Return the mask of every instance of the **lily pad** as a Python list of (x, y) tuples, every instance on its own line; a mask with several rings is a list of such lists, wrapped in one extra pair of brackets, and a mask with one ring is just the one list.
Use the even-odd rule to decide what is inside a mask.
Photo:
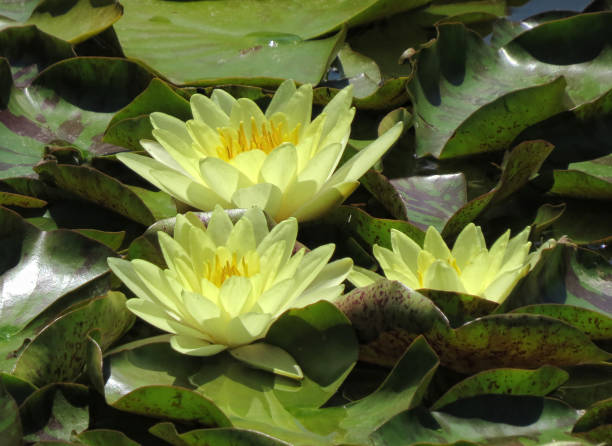
[(87, 348), (87, 334), (90, 330), (97, 329), (101, 335), (100, 346), (104, 350), (124, 334), (134, 321), (134, 317), (125, 307), (125, 297), (121, 293), (111, 292), (106, 295), (63, 315), (41, 331), (27, 346), (21, 354), (13, 371), (14, 375), (39, 386), (52, 382), (68, 381), (76, 378), (81, 372), (85, 363), (85, 356)]
[(373, 444), (418, 444), (425, 445), (450, 443), (464, 445), (471, 440), (478, 444), (525, 445), (556, 443), (589, 444), (570, 435), (571, 428), (578, 416), (578, 412), (557, 400), (532, 396), (498, 395), (490, 395), (465, 399), (447, 406), (441, 411), (428, 412), (420, 407), (397, 416), (372, 435)]
[(103, 139), (107, 143), (138, 150), (142, 149), (139, 142), (142, 139), (153, 139), (149, 114), (153, 112), (161, 112), (169, 114), (185, 121), (192, 119), (192, 112), (188, 101), (174, 91), (169, 85), (155, 77), (143, 92), (138, 95), (132, 102), (115, 114), (109, 123)]
[(14, 399), (7, 391), (2, 383), (0, 383), (0, 434), (5, 442), (8, 444), (20, 444), (22, 437), (22, 428), (17, 405)]
[(553, 149), (553, 146), (545, 141), (526, 141), (514, 147), (507, 155), (502, 166), (502, 172), (497, 184), (492, 190), (471, 200), (460, 208), (447, 220), (442, 232), (443, 237), (447, 237), (457, 234), (464, 226), (472, 221), (491, 205), (501, 202), (527, 184), (530, 180), (534, 178), (545, 160)]
[(549, 366), (543, 366), (536, 370), (516, 369), (495, 369), (481, 372), (471, 376), (457, 384), (450, 389), (432, 405), (431, 410), (437, 410), (460, 399), (473, 397), (477, 395), (489, 394), (545, 396), (566, 381), (569, 377), (568, 373), (558, 368)]
[(425, 232), (429, 226), (434, 226), (439, 232), (455, 212), (459, 210), (467, 201), (466, 190), (467, 190), (465, 177), (462, 173), (442, 175), (422, 176), (413, 176), (402, 178), (387, 179), (381, 174), (371, 170), (362, 179), (368, 189), (386, 208), (397, 219), (408, 221)]
[(612, 318), (598, 312), (584, 308), (569, 305), (551, 304), (540, 304), (538, 305), (532, 305), (515, 309), (513, 313), (521, 313), (545, 315), (562, 321), (574, 327), (579, 329), (593, 340), (607, 340), (612, 339)]
[(44, 0), (37, 5), (32, 14), (25, 23), (34, 25), (45, 32), (73, 44), (79, 43), (103, 31), (114, 23), (121, 17), (123, 9), (116, 0), (105, 0), (94, 2), (87, 0), (54, 0)]
[(481, 317), (452, 330), (445, 316), (429, 299), (397, 282), (382, 280), (372, 285), (354, 290), (339, 301), (338, 305), (350, 319), (362, 344), (360, 354), (361, 359), (380, 364), (393, 364), (408, 344), (420, 334), (424, 335), (439, 356), (442, 365), (462, 373), (471, 373), (493, 368), (506, 367), (537, 367), (545, 365), (567, 366), (584, 363), (595, 363), (611, 358), (611, 354), (600, 349), (580, 330), (550, 317), (526, 314), (504, 314)]
[(390, 248), (391, 247), (390, 234), (390, 229), (394, 228), (406, 234), (418, 243), (422, 244), (425, 236), (425, 232), (416, 226), (406, 221), (377, 218), (371, 216), (364, 211), (356, 207), (343, 205), (335, 209), (326, 215), (323, 220), (335, 226), (371, 246), (375, 244)]
[(576, 198), (580, 198), (604, 200), (612, 200), (612, 155), (608, 155), (594, 160), (569, 164), (568, 170), (556, 170), (554, 173), (554, 183), (550, 192), (556, 194)]
[(150, 225), (159, 219), (168, 217), (176, 214), (176, 208), (172, 199), (163, 192), (154, 192), (135, 187), (128, 186), (94, 168), (86, 166), (76, 166), (59, 164), (55, 161), (47, 161), (37, 165), (34, 169), (39, 175), (40, 179), (47, 183), (71, 193), (84, 200), (92, 202), (144, 225)]
[(0, 208), (0, 235), (4, 238), (0, 282), (0, 288), (4, 299), (1, 314), (3, 324), (1, 332), (6, 338), (19, 331), (60, 298), (97, 279), (108, 272), (106, 258), (117, 255), (111, 249), (91, 239), (69, 230), (41, 231), (27, 223), (16, 214), (4, 208)]
[(57, 383), (46, 386), (35, 392), (23, 402), (19, 409), (19, 413), (23, 424), (24, 440), (32, 442), (39, 440), (69, 440), (73, 432), (79, 433), (85, 430), (89, 423), (89, 407), (87, 387), (79, 384), (65, 383)]
[(119, 149), (101, 141), (103, 133), (114, 112), (126, 105), (141, 91), (146, 87), (152, 76), (137, 64), (125, 60), (106, 58), (74, 58), (57, 63), (37, 76), (27, 91), (14, 87), (10, 91), (10, 96), (5, 97), (6, 108), (0, 112), (0, 132), (3, 142), (0, 152), (0, 178), (23, 176), (34, 176), (32, 168), (42, 157), (45, 145), (59, 141), (64, 141), (76, 147), (85, 155), (114, 153)]
[[(417, 112), (415, 123), (417, 142), (417, 154), (448, 158), (508, 148), (516, 136), (529, 126), (566, 110), (594, 99), (611, 88), (607, 72), (610, 56), (610, 42), (604, 30), (610, 26), (612, 15), (607, 13), (580, 15), (542, 24), (524, 32), (500, 48), (490, 47), (477, 36), (458, 24), (439, 25), (437, 40), (414, 57), (417, 72), (410, 84)], [(564, 45), (559, 45), (559, 35), (565, 36)], [(593, 49), (585, 53), (587, 47)]]

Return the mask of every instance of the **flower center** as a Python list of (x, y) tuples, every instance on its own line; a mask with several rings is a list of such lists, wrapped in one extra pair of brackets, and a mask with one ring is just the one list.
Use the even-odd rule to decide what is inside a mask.
[(229, 252), (218, 252), (208, 268), (207, 279), (218, 287), (222, 285), (228, 277), (235, 276), (250, 277), (259, 272), (259, 261), (257, 253), (253, 252), (247, 253), (238, 261), (236, 253), (229, 254)]
[(254, 118), (251, 118), (251, 131), (249, 136), (245, 130), (244, 122), (240, 122), (239, 131), (229, 128), (223, 128), (217, 129), (221, 139), (221, 144), (217, 149), (218, 157), (226, 161), (229, 161), (241, 153), (256, 149), (260, 149), (266, 153), (270, 153), (273, 149), (286, 142), (297, 144), (299, 137), (299, 124), (290, 132), (286, 130), (283, 122), (276, 123), (272, 121), (267, 121), (262, 124), (261, 128), (258, 128)]

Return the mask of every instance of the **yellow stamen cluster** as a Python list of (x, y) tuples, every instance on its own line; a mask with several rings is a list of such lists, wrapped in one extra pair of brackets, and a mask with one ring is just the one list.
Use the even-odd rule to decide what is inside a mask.
[(283, 122), (276, 123), (272, 121), (268, 121), (263, 123), (259, 130), (253, 117), (252, 119), (250, 137), (245, 130), (243, 121), (240, 123), (239, 130), (228, 128), (222, 128), (218, 129), (222, 144), (217, 149), (218, 157), (226, 161), (229, 161), (241, 153), (256, 149), (269, 153), (274, 149), (280, 145), (287, 142), (297, 145), (299, 137), (299, 124), (291, 131), (287, 133)]
[(246, 254), (238, 260), (236, 253), (230, 253), (225, 250), (219, 250), (210, 264), (207, 265), (205, 277), (212, 283), (219, 287), (224, 283), (227, 278), (234, 276), (250, 277), (259, 272), (259, 260), (258, 255), (254, 252), (250, 252)]

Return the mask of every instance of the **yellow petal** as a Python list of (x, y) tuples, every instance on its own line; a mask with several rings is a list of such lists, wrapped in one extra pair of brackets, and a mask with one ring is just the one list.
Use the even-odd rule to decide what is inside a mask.
[(354, 266), (348, 276), (348, 280), (356, 287), (364, 287), (384, 279), (384, 277), (370, 270), (358, 266)]
[(238, 189), (232, 197), (232, 202), (235, 208), (239, 208), (248, 209), (255, 206), (263, 210), (271, 216), (275, 216), (280, 206), (282, 198), (282, 193), (278, 187), (269, 183), (260, 183), (246, 188)]
[(163, 190), (168, 193), (164, 186), (155, 178), (153, 172), (158, 171), (164, 171), (173, 172), (173, 169), (162, 163), (154, 159), (144, 156), (123, 152), (116, 155), (117, 159), (127, 166), (129, 168), (158, 188), (158, 189)]
[(509, 240), (510, 230), (508, 230), (496, 240), (489, 251), (489, 268), (486, 275), (485, 279), (485, 283), (488, 284), (492, 282), (498, 274), (503, 261), (507, 245)]
[(298, 181), (308, 181), (313, 180), (316, 184), (316, 191), (330, 178), (338, 163), (342, 155), (343, 149), (342, 145), (335, 143), (327, 146), (320, 151), (311, 159), (303, 170), (298, 176)]
[(219, 291), (219, 302), (221, 307), (227, 314), (230, 318), (234, 318), (241, 314), (246, 303), (249, 299), (252, 287), (250, 281), (247, 277), (235, 276), (231, 276), (225, 280)]
[(126, 307), (134, 314), (148, 323), (164, 331), (171, 333), (176, 333), (176, 331), (168, 322), (171, 318), (164, 309), (164, 308), (150, 301), (142, 299), (128, 299), (126, 302)]
[(452, 251), (452, 255), (455, 259), (458, 267), (463, 270), (474, 256), (480, 253), (483, 248), (480, 244), (480, 234), (478, 228), (472, 223), (465, 226), (458, 236), (454, 244)]
[(482, 250), (477, 255), (473, 256), (470, 261), (462, 270), (461, 278), (467, 293), (479, 296), (486, 287), (486, 276), (489, 266), (489, 254), (486, 250)]
[(331, 131), (335, 128), (340, 117), (348, 113), (352, 102), (353, 94), (353, 88), (351, 84), (350, 86), (339, 91), (325, 107), (322, 112), (326, 114), (327, 117), (323, 131), (324, 138)]
[(254, 119), (257, 130), (261, 128), (266, 119), (263, 113), (256, 103), (247, 98), (239, 98), (233, 106), (230, 117), (230, 125), (234, 128), (239, 128), (241, 123), (249, 140), (252, 136), (251, 131), (252, 129), (251, 120)]
[(278, 88), (275, 93), (267, 109), (265, 114), (268, 119), (274, 114), (282, 110), (296, 91), (294, 80), (288, 79), (283, 82)]
[(268, 155), (261, 168), (259, 181), (262, 182), (273, 184), (283, 193), (288, 185), (295, 180), (297, 164), (297, 155), (295, 146), (289, 143), (285, 143), (277, 147)]
[(284, 350), (279, 347), (261, 342), (243, 346), (230, 350), (230, 354), (237, 359), (248, 364), (253, 367), (267, 371), (293, 379), (302, 379), (304, 375), (301, 369), (293, 357)]
[(419, 254), (422, 249), (417, 243), (404, 233), (395, 229), (391, 229), (390, 235), (393, 252), (399, 255), (408, 269), (412, 272), (415, 277), (415, 279), (418, 272), (418, 268), (417, 259)]
[[(162, 145), (155, 141), (142, 139), (140, 142), (141, 145), (150, 156), (154, 159), (170, 169), (178, 171), (184, 174), (184, 175), (188, 175), (187, 171), (168, 153)], [(117, 155), (130, 155), (137, 156), (139, 155), (127, 154), (123, 153)]]
[(154, 130), (163, 130), (163, 131), (173, 135), (183, 143), (189, 146), (191, 145), (191, 138), (186, 128), (185, 122), (173, 116), (159, 112), (154, 112), (150, 114), (150, 121)]
[(230, 207), (229, 203), (212, 190), (176, 172), (170, 171), (154, 171), (150, 173), (157, 181), (160, 185), (160, 189), (175, 197), (179, 200), (196, 208), (206, 211), (213, 209), (216, 205), (220, 205), (224, 207)]
[(231, 95), (225, 91), (221, 89), (214, 89), (211, 95), (211, 99), (214, 103), (218, 105), (221, 110), (229, 117), (232, 109), (237, 100)]
[(207, 320), (220, 317), (221, 312), (219, 307), (213, 302), (200, 294), (187, 291), (183, 291), (182, 298), (186, 309), (189, 313), (199, 325), (204, 325)]
[(193, 116), (197, 120), (205, 123), (209, 126), (214, 129), (221, 127), (225, 127), (229, 125), (229, 115), (221, 109), (217, 103), (205, 96), (200, 94), (193, 94), (190, 99), (190, 103)]
[(303, 204), (290, 215), (302, 222), (313, 220), (322, 216), (343, 202), (359, 185), (359, 181), (349, 181), (327, 187), (327, 183), (318, 193), (307, 202)]
[(200, 167), (201, 177), (209, 188), (213, 190), (226, 201), (230, 202), (232, 197), (236, 190), (251, 186), (253, 183), (237, 169), (228, 163), (218, 158), (208, 157), (200, 161)]
[(210, 127), (207, 123), (196, 120), (190, 120), (186, 122), (186, 127), (195, 145), (200, 149), (200, 156), (207, 156), (218, 157), (218, 149), (222, 143), (221, 139), (217, 130)]
[(246, 211), (243, 217), (247, 219), (251, 222), (256, 245), (256, 246), (260, 244), (263, 239), (269, 233), (268, 224), (266, 217), (261, 209), (257, 207), (252, 207)]
[(211, 238), (217, 247), (221, 246), (225, 244), (233, 228), (233, 224), (227, 213), (220, 207), (216, 206), (210, 217), (206, 232)]
[(175, 335), (170, 340), (171, 347), (177, 352), (193, 356), (211, 356), (227, 349), (226, 345), (212, 344), (204, 340), (182, 335)]
[(328, 188), (349, 181), (353, 181), (358, 179), (379, 160), (382, 155), (392, 146), (402, 133), (402, 123), (398, 122), (389, 130), (355, 155), (344, 164), (336, 171), (325, 185), (324, 188)]
[(229, 163), (241, 172), (253, 183), (258, 183), (259, 173), (264, 162), (266, 160), (267, 154), (261, 150), (257, 149), (253, 149), (239, 154), (230, 160)]
[(272, 229), (262, 240), (257, 247), (258, 254), (263, 257), (270, 247), (277, 244), (280, 240), (284, 242), (284, 250), (281, 256), (280, 264), (285, 264), (292, 252), (297, 238), (298, 226), (297, 221), (291, 218), (283, 221), (276, 225)]
[(446, 262), (442, 260), (435, 260), (426, 271), (424, 275), (423, 288), (447, 291), (466, 292), (466, 291), (456, 271)]
[(229, 250), (236, 253), (238, 259), (242, 258), (246, 252), (256, 250), (257, 245), (255, 239), (252, 223), (247, 219), (241, 218), (234, 226), (227, 240), (226, 244)]
[(452, 255), (446, 244), (437, 230), (433, 226), (429, 226), (426, 232), (425, 239), (423, 247), (424, 250), (430, 253), (437, 259), (448, 261), (452, 261)]
[(501, 303), (506, 298), (517, 284), (521, 278), (525, 276), (530, 268), (526, 265), (510, 271), (507, 271), (497, 276), (493, 282), (487, 287), (482, 295), (486, 299)]
[(265, 334), (272, 320), (271, 315), (267, 314), (248, 313), (240, 315), (240, 316), (229, 321), (226, 334), (228, 346), (233, 347), (248, 344), (265, 336)]

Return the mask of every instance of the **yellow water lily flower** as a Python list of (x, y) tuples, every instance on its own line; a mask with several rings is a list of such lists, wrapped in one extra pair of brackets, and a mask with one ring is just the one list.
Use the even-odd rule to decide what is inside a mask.
[[(530, 231), (528, 227), (511, 239), (509, 229), (488, 249), (480, 227), (470, 223), (459, 234), (451, 251), (437, 230), (430, 226), (426, 233), (423, 248), (402, 232), (392, 229), (391, 234), (392, 250), (376, 245), (373, 249), (374, 254), (381, 266), (387, 279), (400, 281), (412, 289), (429, 289), (459, 292), (473, 295), (497, 302), (503, 301), (522, 277), (530, 271), (532, 256), (537, 253), (528, 254), (532, 243), (527, 241)], [(354, 271), (348, 279), (357, 286), (364, 286), (374, 282), (380, 276), (360, 268)]]
[(141, 144), (151, 157), (142, 156), (131, 153), (119, 153), (117, 158), (154, 185), (179, 200), (197, 209), (208, 211), (219, 205), (226, 209), (260, 207), (278, 222), (292, 216), (301, 221), (315, 219), (346, 199), (358, 185), (358, 180), (386, 151), (399, 137), (403, 125), (399, 123), (358, 153), (336, 170), (348, 140), (355, 111), (351, 106), (352, 88), (348, 87), (340, 91), (315, 119), (311, 121), (312, 97), (312, 85), (303, 85), (298, 88), (289, 79), (280, 85), (264, 114), (252, 100), (245, 98), (236, 99), (221, 89), (214, 90), (210, 98), (196, 93), (190, 99), (193, 119), (185, 122), (166, 114), (157, 112), (150, 115), (155, 141), (143, 140)]
[(247, 362), (260, 358), (279, 357), (278, 347), (249, 344), (264, 337), (271, 324), (287, 309), (303, 307), (319, 300), (333, 301), (344, 292), (342, 283), (352, 268), (352, 260), (347, 258), (328, 263), (334, 249), (334, 244), (321, 246), (309, 252), (303, 248), (292, 254), (295, 245), (298, 225), (296, 219), (289, 218), (269, 230), (265, 216), (259, 208), (252, 208), (234, 225), (226, 213), (218, 206), (213, 213), (207, 228), (194, 214), (177, 215), (173, 238), (162, 231), (158, 232), (159, 243), (168, 268), (163, 270), (151, 263), (140, 259), (129, 261), (116, 258), (108, 258), (109, 267), (137, 297), (127, 300), (128, 309), (149, 323), (173, 335), (170, 340), (172, 348), (181, 353), (199, 356), (213, 355), (227, 349), (236, 357)]

